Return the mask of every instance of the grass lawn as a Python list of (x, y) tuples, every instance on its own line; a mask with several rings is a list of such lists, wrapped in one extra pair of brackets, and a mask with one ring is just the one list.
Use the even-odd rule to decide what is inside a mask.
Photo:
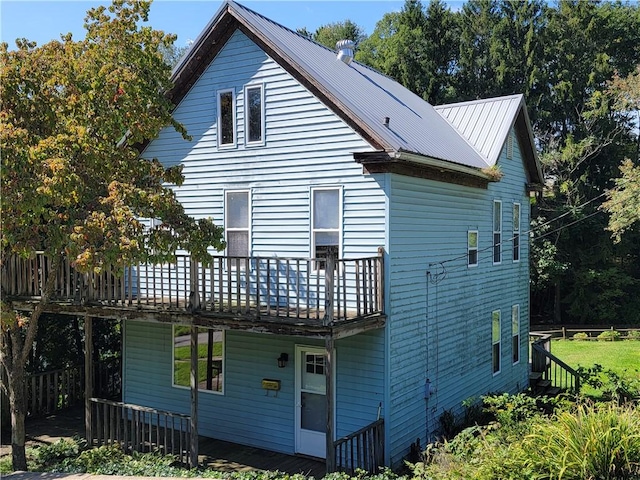
[(611, 342), (597, 341), (579, 341), (558, 339), (552, 341), (551, 352), (566, 363), (575, 368), (579, 366), (588, 367), (598, 364), (605, 369), (610, 369), (619, 374), (626, 372), (625, 376), (629, 375), (635, 378), (640, 378), (640, 341), (632, 340), (627, 340)]

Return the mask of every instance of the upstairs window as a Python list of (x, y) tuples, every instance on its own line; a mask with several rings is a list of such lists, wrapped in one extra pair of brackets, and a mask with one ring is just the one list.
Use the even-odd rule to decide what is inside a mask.
[(518, 363), (520, 359), (520, 309), (519, 305), (512, 305), (512, 355), (513, 355), (512, 359), (514, 364)]
[(501, 314), (500, 310), (492, 311), (492, 371), (494, 375), (500, 372), (501, 366)]
[(513, 261), (517, 263), (520, 259), (520, 203), (514, 203), (513, 206)]
[(493, 263), (497, 264), (501, 263), (502, 257), (502, 201), (495, 200), (493, 206)]
[(249, 257), (249, 191), (227, 191), (225, 194), (225, 228), (227, 247), (227, 256), (232, 257)]
[(233, 147), (236, 143), (235, 95), (233, 90), (222, 90), (217, 92), (218, 102), (218, 116), (217, 120), (218, 128), (218, 147)]
[(468, 233), (468, 266), (470, 267), (478, 265), (478, 230), (469, 230)]
[[(329, 251), (333, 249), (339, 254), (341, 216), (340, 199), (340, 189), (335, 188), (325, 189), (312, 189), (312, 256), (318, 259), (322, 259), (327, 257)], [(325, 263), (323, 260), (316, 263), (316, 269), (325, 269)]]
[(252, 144), (264, 144), (264, 108), (263, 85), (250, 85), (245, 87), (245, 93), (244, 97), (245, 103), (245, 143), (249, 145)]

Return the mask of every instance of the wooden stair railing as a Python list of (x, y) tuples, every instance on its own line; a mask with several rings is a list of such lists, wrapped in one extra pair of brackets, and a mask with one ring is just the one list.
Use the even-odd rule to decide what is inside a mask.
[(545, 348), (548, 339), (544, 338), (539, 341), (532, 343), (532, 356), (531, 361), (532, 369), (532, 374), (540, 374), (538, 380), (547, 387), (563, 391), (568, 391), (574, 393), (579, 393), (580, 389), (580, 377), (579, 373)]
[(336, 471), (340, 471), (352, 474), (358, 469), (374, 474), (378, 473), (379, 468), (384, 467), (384, 419), (380, 418), (369, 425), (351, 434), (334, 441), (334, 450)]

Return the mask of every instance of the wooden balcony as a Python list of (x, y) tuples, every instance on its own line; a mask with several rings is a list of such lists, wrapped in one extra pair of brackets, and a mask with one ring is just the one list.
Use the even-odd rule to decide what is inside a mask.
[(267, 257), (230, 257), (216, 256), (208, 266), (194, 261), (187, 254), (176, 255), (173, 262), (155, 265), (141, 264), (130, 267), (119, 277), (106, 268), (101, 273), (81, 274), (65, 259), (55, 273), (51, 271), (51, 261), (41, 252), (30, 259), (15, 257), (6, 258), (2, 266), (2, 287), (5, 298), (14, 302), (16, 308), (29, 309), (40, 299), (47, 275), (55, 275), (55, 285), (47, 311), (74, 314), (84, 313), (98, 317), (136, 319), (188, 323), (205, 326), (307, 336), (325, 336), (330, 334), (336, 338), (383, 326), (385, 321), (384, 309), (383, 256), (352, 259), (339, 259), (332, 257), (317, 259)]

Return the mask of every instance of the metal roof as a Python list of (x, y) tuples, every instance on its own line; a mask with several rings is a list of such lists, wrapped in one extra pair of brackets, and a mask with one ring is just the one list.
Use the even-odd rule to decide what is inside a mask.
[(513, 95), (508, 96), (437, 106), (433, 108), (449, 121), (482, 155), (485, 161), (490, 165), (494, 165), (498, 158), (509, 131), (514, 124), (520, 110), (524, 103), (523, 95)]
[[(359, 131), (377, 148), (391, 152), (409, 152), (470, 167), (481, 168), (488, 166), (486, 158), (462, 135), (456, 130), (446, 117), (440, 114), (428, 103), (392, 79), (366, 66), (355, 61), (348, 65), (338, 60), (335, 52), (233, 1), (229, 0), (220, 9), (194, 43), (191, 49), (174, 71), (174, 79), (180, 79), (189, 63), (205, 57), (200, 47), (216, 44), (211, 41), (212, 30), (237, 27), (260, 45), (270, 56), (318, 95), (339, 115)], [(384, 121), (386, 117), (390, 119), (387, 127)]]

